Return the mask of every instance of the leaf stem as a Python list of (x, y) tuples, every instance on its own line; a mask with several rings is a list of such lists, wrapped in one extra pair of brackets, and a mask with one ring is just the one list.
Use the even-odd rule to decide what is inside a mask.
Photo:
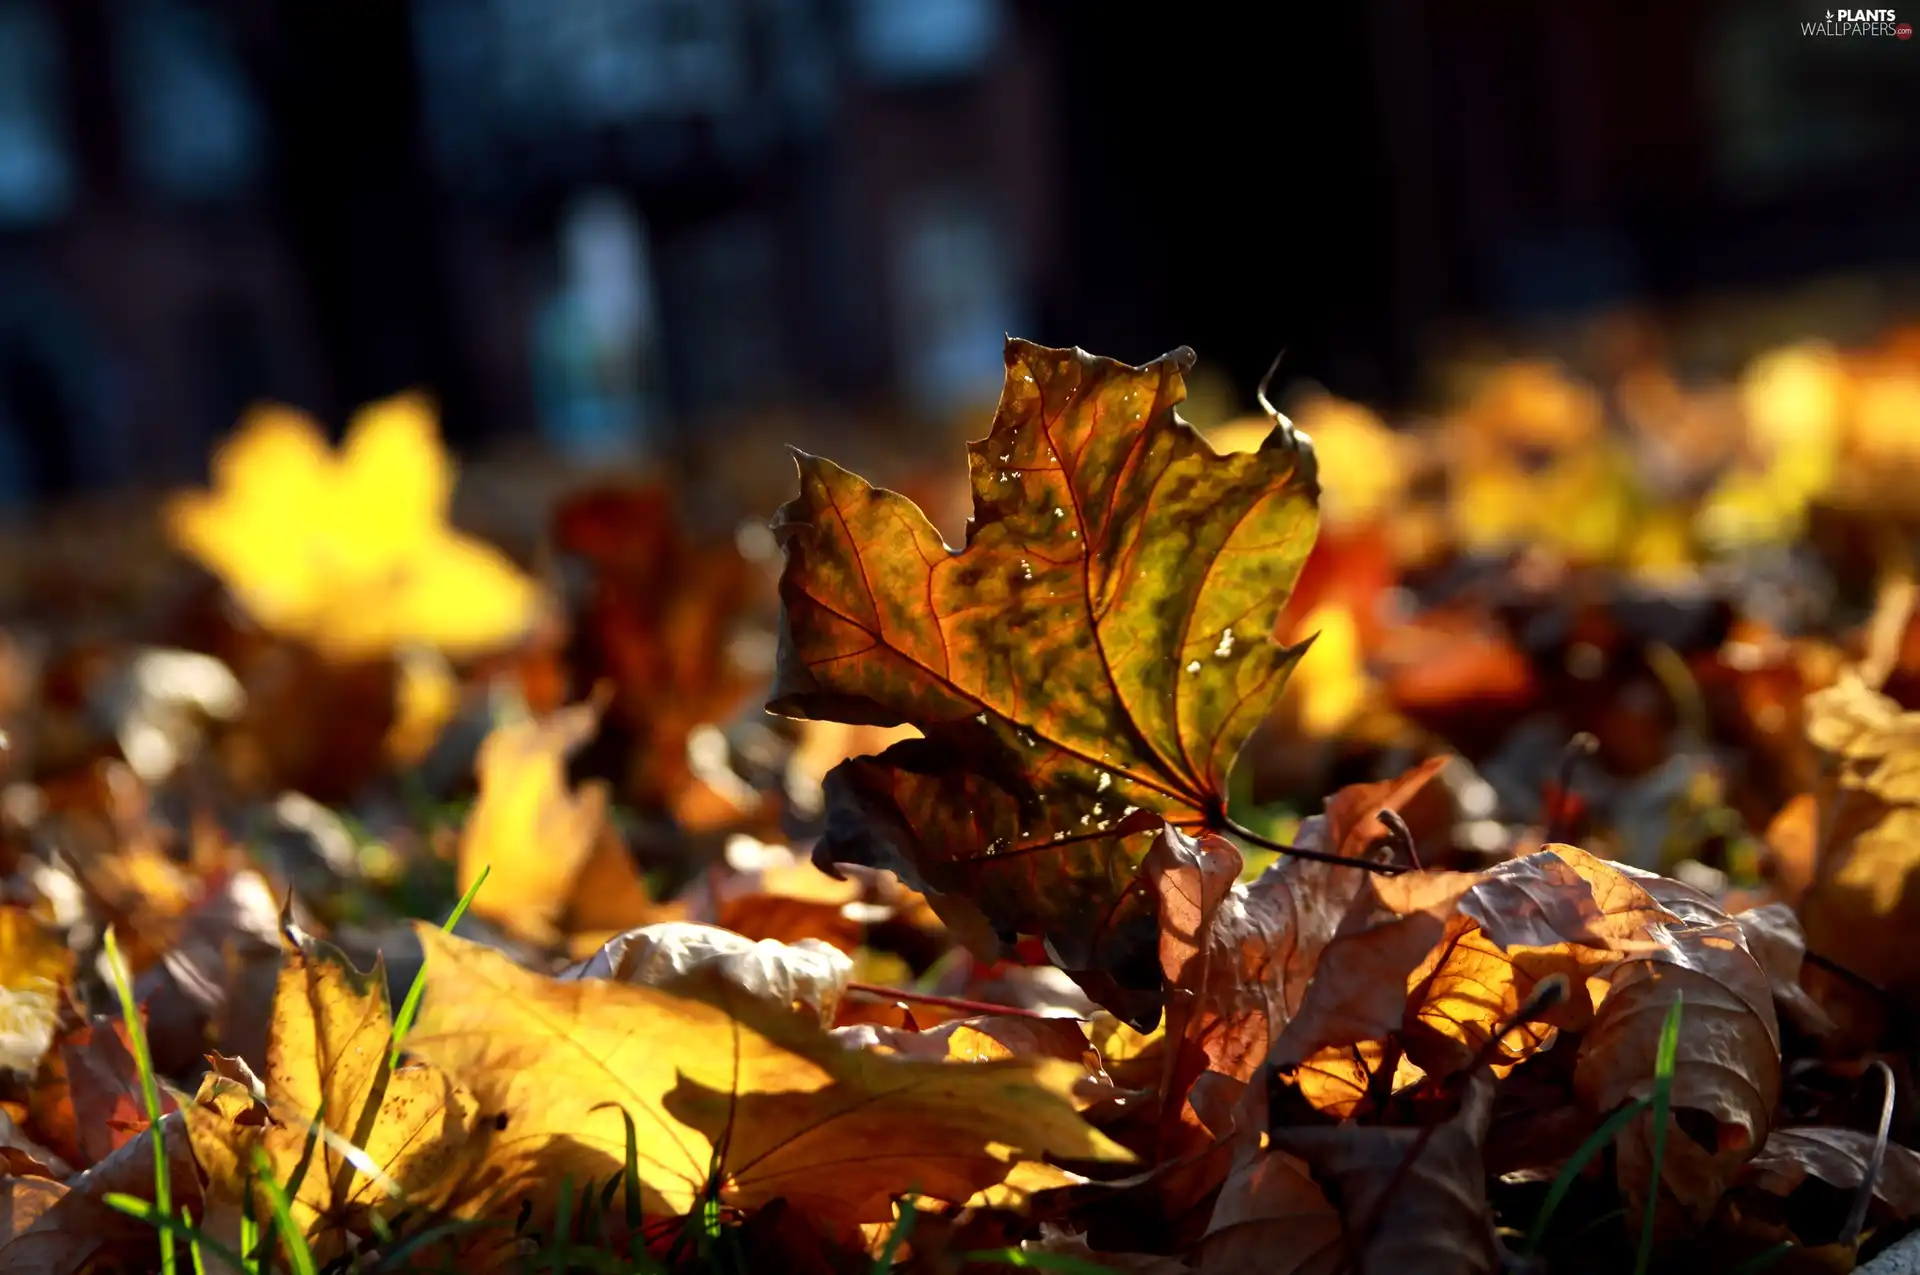
[(1398, 875), (1408, 870), (1408, 865), (1375, 862), (1371, 860), (1343, 856), (1335, 853), (1308, 849), (1274, 841), (1241, 825), (1230, 818), (1222, 816), (1219, 821), (1223, 829), (1236, 837), (1256, 845), (1288, 856), (1352, 868), (1380, 875)]
[(1883, 1103), (1874, 1143), (1844, 1227), (1839, 1237), (1839, 1244), (1857, 1248), (1868, 1210), (1874, 1197), (1877, 1181), (1883, 1169), (1896, 1098), (1896, 1077), (1884, 1060), (1875, 1059), (1869, 1066), (1869, 1070), (1878, 1070), (1884, 1079)]
[(890, 1000), (901, 1000), (959, 1010), (970, 1014), (1005, 1015), (1045, 1020), (1053, 1016), (1029, 1009), (872, 984), (851, 980), (847, 985), (848, 992), (855, 992)]

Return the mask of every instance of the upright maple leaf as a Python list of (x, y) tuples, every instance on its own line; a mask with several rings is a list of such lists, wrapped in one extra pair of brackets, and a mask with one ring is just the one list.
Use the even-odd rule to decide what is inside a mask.
[(1277, 646), (1269, 635), (1315, 538), (1317, 489), (1310, 450), (1284, 425), (1255, 452), (1221, 456), (1174, 413), (1193, 354), (1185, 347), (1142, 367), (1009, 339), (1005, 387), (989, 437), (968, 445), (974, 509), (964, 550), (952, 550), (916, 505), (820, 458), (798, 452), (801, 492), (774, 521), (788, 554), (781, 585), (785, 625), (771, 710), (795, 717), (918, 727), (925, 736), (840, 765), (827, 778), (828, 827), (817, 851), (823, 860), (888, 866), (929, 892), (942, 916), (977, 949), (1017, 933), (1045, 935), (1063, 967), (1114, 970), (1126, 986), (1158, 986), (1152, 906), (1132, 882), (1162, 820), (1187, 829), (1224, 829), (1226, 777), (1246, 737), (1265, 716), (1302, 649)]

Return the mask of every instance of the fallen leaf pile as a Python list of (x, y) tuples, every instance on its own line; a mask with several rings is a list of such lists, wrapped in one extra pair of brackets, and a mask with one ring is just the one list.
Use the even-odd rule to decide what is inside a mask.
[(1685, 383), (1642, 346), (1593, 377), (1532, 357), (1457, 376), (1450, 409), (1410, 426), (1316, 391), (1278, 412), (1195, 428), (1179, 417), (1191, 350), (1139, 365), (1010, 339), (1000, 406), (966, 458), (881, 459), (892, 487), (797, 450), (798, 492), (777, 512), (728, 504), (765, 474), (681, 483), (670, 465), (505, 504), (497, 473), (477, 535), (423, 397), (364, 408), (339, 446), (289, 408), (256, 408), (212, 460), (212, 485), (136, 515), (175, 555), (93, 553), (55, 536), (0, 588), (0, 1270), (835, 1272), (1039, 1269), (1209, 1273), (1847, 1270), (1919, 1225), (1920, 636), (1908, 433), (1920, 344), (1896, 332), (1875, 348), (1779, 347), (1709, 383)]

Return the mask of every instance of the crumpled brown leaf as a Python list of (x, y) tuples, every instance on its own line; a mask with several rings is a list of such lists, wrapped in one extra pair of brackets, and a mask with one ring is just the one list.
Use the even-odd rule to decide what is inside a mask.
[(1904, 711), (1895, 700), (1868, 686), (1857, 670), (1846, 670), (1835, 684), (1806, 696), (1807, 734), (1812, 744), (1843, 762), (1841, 781), (1846, 787), (1867, 791), (1887, 802), (1901, 804), (1920, 802), (1920, 712)]
[[(1345, 1268), (1349, 1256), (1356, 1274), (1417, 1271), (1425, 1275), (1488, 1273), (1500, 1270), (1500, 1251), (1486, 1194), (1482, 1145), (1493, 1114), (1494, 1082), (1484, 1071), (1467, 1084), (1457, 1113), (1433, 1129), (1420, 1146), (1425, 1128), (1351, 1125), (1283, 1129), (1273, 1133), (1270, 1148), (1241, 1159), (1223, 1189), (1212, 1226), (1201, 1246), (1201, 1269), (1209, 1275), (1235, 1275), (1239, 1272), (1298, 1272), (1327, 1275)], [(1419, 1153), (1402, 1175), (1401, 1165), (1417, 1147)]]
[(613, 938), (589, 959), (560, 974), (561, 979), (604, 979), (673, 992), (706, 985), (716, 978), (751, 999), (775, 1009), (797, 1013), (823, 1026), (831, 1025), (852, 973), (852, 962), (842, 951), (817, 939), (804, 939), (791, 944), (770, 940), (755, 941), (720, 927), (690, 922), (666, 922), (634, 929)]
[[(27, 1097), (32, 1127), (65, 1159), (82, 1167), (98, 1163), (131, 1139), (144, 1135), (148, 1125), (140, 1079), (124, 1021), (97, 1015), (88, 1021), (71, 1023), (59, 1033), (42, 1062), (41, 1071)], [(162, 1115), (178, 1109), (171, 1094), (161, 1090)]]
[[(0, 1176), (0, 1269), (11, 1275), (68, 1275), (118, 1264), (140, 1270), (157, 1269), (157, 1231), (149, 1224), (121, 1213), (104, 1203), (107, 1194), (123, 1194), (152, 1201), (154, 1181), (153, 1145), (150, 1136), (132, 1140), (95, 1166), (62, 1182), (40, 1177)], [(204, 1217), (200, 1198), (199, 1179), (182, 1114), (164, 1116), (160, 1126), (170, 1169), (174, 1207)]]
[[(1199, 1052), (1206, 1068), (1246, 1081), (1264, 1059), (1275, 1038), (1300, 1007), (1309, 982), (1348, 905), (1366, 883), (1364, 872), (1318, 861), (1284, 856), (1250, 885), (1237, 884), (1243, 860), (1231, 842), (1207, 833), (1195, 839), (1168, 827), (1143, 862), (1143, 874), (1158, 901), (1161, 970), (1169, 988), (1168, 1033)], [(1446, 763), (1444, 756), (1424, 762), (1393, 781), (1345, 787), (1327, 800), (1325, 814), (1305, 821), (1295, 844), (1352, 859), (1364, 856), (1387, 829), (1378, 816), (1414, 798)]]
[[(1568, 979), (1569, 999), (1541, 1016), (1543, 1022), (1569, 1028), (1581, 1027), (1589, 1007), (1585, 981), (1625, 955), (1655, 946), (1648, 926), (1666, 915), (1651, 896), (1626, 879), (1616, 866), (1569, 846), (1554, 846), (1478, 873), (1424, 872), (1368, 879), (1322, 958), (1299, 1012), (1277, 1040), (1271, 1058), (1280, 1065), (1301, 1063), (1332, 1047), (1403, 1036), (1409, 1059), (1423, 1070), (1449, 1071), (1464, 1065), (1500, 1024), (1513, 1017), (1542, 980), (1558, 975)], [(1551, 1031), (1523, 1023), (1510, 1029), (1497, 1048), (1496, 1063), (1514, 1065), (1546, 1043)]]
[[(1769, 976), (1749, 950), (1743, 929), (1690, 887), (1647, 873), (1624, 869), (1678, 920), (1656, 927), (1661, 946), (1624, 960), (1607, 974), (1605, 997), (1581, 1040), (1574, 1070), (1574, 1090), (1586, 1110), (1597, 1117), (1654, 1090), (1658, 1041), (1664, 1020), (1676, 997), (1683, 997), (1671, 1101), (1676, 1117), (1689, 1109), (1712, 1117), (1711, 1146), (1695, 1139), (1687, 1119), (1676, 1118), (1666, 1140), (1660, 1175), (1659, 1226), (1671, 1230), (1709, 1216), (1740, 1166), (1755, 1154), (1767, 1139), (1780, 1090), (1780, 1040)], [(1616, 1144), (1618, 1178), (1631, 1217), (1645, 1207), (1654, 1168), (1652, 1112), (1648, 1110), (1623, 1130)]]
[[(1790, 1194), (1811, 1176), (1848, 1191), (1858, 1190), (1871, 1159), (1876, 1138), (1861, 1130), (1824, 1126), (1800, 1126), (1774, 1129), (1759, 1152), (1740, 1169), (1739, 1182), (1783, 1197)], [(1875, 1199), (1902, 1221), (1920, 1214), (1920, 1152), (1890, 1141), (1873, 1188)]]

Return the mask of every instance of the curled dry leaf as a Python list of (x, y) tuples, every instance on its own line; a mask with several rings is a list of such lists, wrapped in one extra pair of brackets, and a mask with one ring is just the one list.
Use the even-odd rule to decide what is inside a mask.
[[(1239, 1164), (1220, 1197), (1228, 1217), (1219, 1216), (1201, 1247), (1203, 1272), (1274, 1270), (1330, 1273), (1351, 1267), (1356, 1272), (1418, 1271), (1435, 1275), (1466, 1275), (1499, 1271), (1501, 1254), (1486, 1193), (1482, 1147), (1492, 1115), (1493, 1079), (1483, 1071), (1466, 1086), (1458, 1113), (1432, 1129), (1351, 1125), (1277, 1130), (1270, 1148)], [(1332, 1221), (1314, 1207), (1314, 1196), (1324, 1191), (1321, 1201), (1338, 1200)], [(1264, 1249), (1267, 1264), (1253, 1264)]]
[(990, 435), (968, 447), (974, 505), (965, 549), (952, 551), (917, 506), (818, 457), (799, 454), (801, 492), (775, 520), (788, 556), (780, 587), (785, 619), (771, 710), (791, 716), (920, 728), (925, 737), (837, 767), (827, 779), (828, 828), (817, 852), (825, 859), (893, 868), (930, 894), (943, 917), (976, 948), (1019, 933), (1045, 935), (1066, 969), (1109, 971), (1125, 989), (1158, 987), (1153, 916), (1132, 882), (1162, 819), (1186, 829), (1223, 827), (1226, 776), (1246, 737), (1266, 714), (1300, 652), (1270, 641), (1275, 620), (1314, 539), (1316, 490), (1310, 453), (1289, 428), (1277, 427), (1259, 451), (1221, 457), (1175, 414), (1192, 354), (1183, 349), (1142, 367), (1009, 339), (1005, 387)]
[(1892, 804), (1920, 803), (1920, 712), (1903, 711), (1895, 700), (1869, 687), (1856, 670), (1844, 671), (1836, 684), (1806, 696), (1807, 736), (1815, 746), (1842, 762), (1841, 781), (1848, 787), (1863, 790)]
[(770, 1009), (797, 1013), (823, 1027), (831, 1024), (852, 972), (852, 960), (833, 946), (810, 938), (791, 944), (768, 940), (755, 941), (720, 927), (688, 922), (666, 922), (636, 929), (613, 938), (587, 961), (560, 974), (561, 978), (601, 979), (670, 991), (711, 985), (716, 979), (732, 990)]
[(960, 1203), (1006, 1178), (1015, 1163), (1049, 1156), (1126, 1162), (1131, 1156), (1080, 1120), (1068, 1096), (1082, 1068), (1054, 1058), (958, 1065), (853, 1050), (789, 1012), (774, 1012), (716, 978), (699, 989), (701, 998), (601, 979), (557, 980), (521, 969), (501, 954), (421, 925), (428, 985), (424, 1011), (408, 1047), (472, 1085), (490, 1127), (475, 1183), (495, 1207), (530, 1200), (536, 1216), (548, 1215), (561, 1181), (604, 1181), (625, 1163), (624, 1111), (634, 1122), (645, 1206), (650, 1216), (683, 1216), (694, 1206), (717, 1163), (719, 1205), (751, 1211), (781, 1198), (826, 1229), (837, 1231), (893, 1218), (892, 1200), (910, 1184), (922, 1195)]
[(268, 1217), (268, 1201), (254, 1180), (253, 1152), (264, 1151), (276, 1181), (284, 1186), (299, 1178), (292, 1202), (293, 1217), (322, 1262), (339, 1255), (366, 1226), (369, 1210), (437, 1204), (458, 1178), (471, 1154), (476, 1107), (472, 1096), (431, 1065), (390, 1066), (392, 1029), (383, 970), (361, 973), (329, 946), (310, 939), (286, 957), (275, 993), (263, 1086), (239, 1060), (217, 1058), (184, 1116), (212, 1206), (230, 1212), (253, 1192), (254, 1217)]
[(1287, 1275), (1338, 1275), (1348, 1264), (1340, 1217), (1303, 1160), (1277, 1149), (1260, 1149), (1254, 1139), (1247, 1139), (1213, 1206), (1212, 1220), (1194, 1255), (1201, 1275), (1244, 1275), (1256, 1271)]
[[(1143, 863), (1144, 876), (1155, 897), (1161, 927), (1159, 953), (1165, 985), (1175, 990), (1168, 1009), (1168, 1032), (1197, 1051), (1206, 1069), (1246, 1081), (1264, 1060), (1274, 1040), (1299, 1009), (1309, 983), (1349, 904), (1365, 885), (1366, 874), (1334, 864), (1284, 856), (1251, 885), (1238, 884), (1243, 859), (1230, 841), (1209, 834), (1193, 839), (1172, 827), (1166, 829)], [(1296, 843), (1348, 858), (1361, 858), (1387, 830), (1378, 816), (1415, 798), (1446, 763), (1437, 757), (1388, 782), (1345, 787), (1326, 801), (1326, 814), (1304, 824)], [(1187, 1084), (1175, 1082), (1175, 1092), (1183, 1095)]]
[[(1811, 1176), (1848, 1192), (1858, 1189), (1871, 1162), (1876, 1141), (1875, 1135), (1855, 1129), (1820, 1126), (1804, 1126), (1774, 1129), (1759, 1152), (1739, 1170), (1739, 1183), (1781, 1196), (1789, 1195)], [(1920, 1214), (1920, 1153), (1898, 1143), (1889, 1143), (1873, 1187), (1875, 1197), (1894, 1217), (1905, 1220)]]
[(1836, 838), (1799, 910), (1809, 947), (1913, 1005), (1920, 996), (1920, 971), (1907, 956), (1907, 941), (1920, 925), (1920, 806), (1901, 805), (1887, 809), (1873, 825), (1844, 842)]
[(166, 510), (167, 531), (173, 542), (216, 574), (263, 629), (310, 644), (335, 660), (351, 661), (386, 655), (410, 643), (429, 645), (457, 657), (504, 646), (527, 632), (539, 618), (543, 601), (535, 585), (494, 548), (458, 533), (447, 522), (454, 473), (439, 441), (431, 405), (411, 394), (369, 405), (356, 414), (338, 454), (314, 422), (291, 408), (276, 406), (255, 409), (213, 459), (213, 491), (177, 495)]
[[(1607, 973), (1604, 997), (1581, 1040), (1574, 1068), (1574, 1089), (1584, 1108), (1596, 1117), (1653, 1092), (1661, 1027), (1677, 996), (1683, 999), (1670, 1102), (1676, 1114), (1660, 1170), (1660, 1225), (1671, 1228), (1709, 1216), (1735, 1173), (1765, 1143), (1779, 1096), (1781, 1069), (1780, 1040), (1769, 976), (1747, 948), (1744, 930), (1688, 887), (1644, 872), (1634, 878), (1680, 919), (1657, 926), (1660, 947), (1625, 959)], [(1652, 1112), (1648, 1110), (1627, 1127), (1616, 1142), (1618, 1178), (1631, 1216), (1637, 1216), (1648, 1200), (1654, 1168)], [(1690, 1111), (1708, 1118), (1695, 1122), (1683, 1114)]]
[(1797, 916), (1787, 903), (1773, 903), (1739, 912), (1733, 919), (1743, 932), (1748, 949), (1769, 979), (1777, 1010), (1808, 1036), (1819, 1038), (1833, 1031), (1832, 1020), (1801, 984), (1800, 977), (1806, 955), (1806, 940)]
[[(0, 1269), (11, 1275), (73, 1275), (101, 1269), (158, 1269), (157, 1231), (149, 1224), (121, 1213), (104, 1202), (108, 1194), (123, 1194), (151, 1202), (154, 1192), (154, 1157), (150, 1136), (129, 1141), (97, 1165), (62, 1182), (42, 1177), (0, 1176)], [(168, 1157), (174, 1205), (203, 1218), (198, 1175), (182, 1113), (174, 1113), (161, 1120), (162, 1140)]]
[(1276, 1041), (1272, 1059), (1281, 1065), (1315, 1062), (1301, 1074), (1309, 1098), (1345, 1105), (1361, 1075), (1328, 1069), (1352, 1053), (1349, 1047), (1398, 1037), (1417, 1070), (1446, 1073), (1463, 1067), (1550, 977), (1566, 978), (1571, 998), (1533, 1023), (1513, 1025), (1495, 1048), (1494, 1061), (1503, 1068), (1521, 1061), (1550, 1040), (1553, 1026), (1580, 1027), (1589, 1008), (1586, 982), (1626, 956), (1657, 946), (1649, 927), (1667, 916), (1656, 901), (1612, 864), (1569, 846), (1555, 846), (1475, 874), (1430, 872), (1367, 880), (1323, 957), (1298, 1014)]

